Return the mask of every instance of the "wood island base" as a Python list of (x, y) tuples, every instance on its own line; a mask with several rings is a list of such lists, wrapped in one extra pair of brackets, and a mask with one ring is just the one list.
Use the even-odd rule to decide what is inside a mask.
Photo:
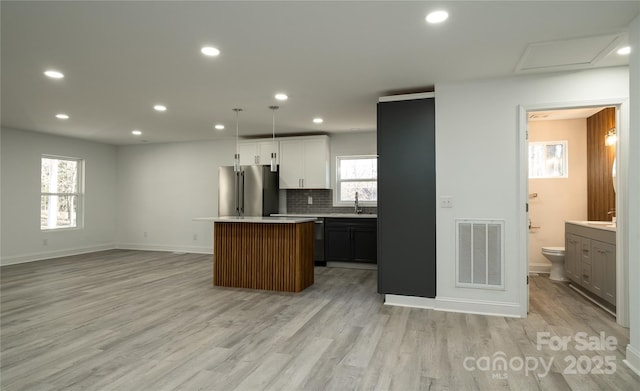
[(313, 238), (314, 222), (286, 223), (222, 222), (216, 220), (214, 231), (213, 285), (231, 287), (292, 292), (299, 292), (314, 283)]

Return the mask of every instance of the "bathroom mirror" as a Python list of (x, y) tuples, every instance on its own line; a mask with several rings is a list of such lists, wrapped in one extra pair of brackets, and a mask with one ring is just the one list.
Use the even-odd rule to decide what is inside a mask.
[(617, 192), (617, 188), (616, 171), (616, 158), (614, 158), (612, 168), (612, 180), (614, 191), (614, 193)]

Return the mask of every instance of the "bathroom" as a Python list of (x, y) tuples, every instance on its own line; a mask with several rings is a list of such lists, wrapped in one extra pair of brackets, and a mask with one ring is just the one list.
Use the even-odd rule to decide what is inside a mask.
[[(529, 159), (529, 178), (528, 182), (529, 204), (529, 273), (550, 274), (552, 280), (566, 280), (558, 269), (563, 268), (562, 260), (565, 244), (565, 221), (615, 221), (615, 199), (613, 169), (616, 147), (615, 135), (616, 127), (616, 109), (612, 107), (587, 108), (533, 112), (528, 113)], [(550, 259), (560, 259), (553, 271)], [(541, 251), (545, 247), (546, 257)]]

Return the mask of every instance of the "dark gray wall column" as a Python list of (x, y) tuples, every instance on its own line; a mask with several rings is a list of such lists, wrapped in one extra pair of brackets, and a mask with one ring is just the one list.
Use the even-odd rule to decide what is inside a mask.
[(377, 146), (378, 158), (378, 293), (417, 296), (435, 298), (436, 290), (436, 215), (435, 160), (435, 109), (434, 98), (384, 102), (378, 103)]

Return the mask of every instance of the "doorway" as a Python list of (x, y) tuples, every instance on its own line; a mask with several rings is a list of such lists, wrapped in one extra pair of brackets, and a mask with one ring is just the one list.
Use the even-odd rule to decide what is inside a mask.
[[(567, 205), (567, 197), (571, 203), (571, 197), (566, 194), (554, 193), (553, 180), (543, 181), (533, 185), (529, 178), (529, 141), (563, 141), (561, 137), (550, 137), (549, 133), (541, 137), (549, 140), (540, 140), (539, 135), (531, 134), (537, 126), (530, 126), (529, 120), (540, 120), (544, 117), (554, 120), (577, 118), (585, 118), (610, 106), (615, 112), (616, 133), (624, 132), (624, 125), (620, 120), (620, 107), (626, 102), (618, 101), (595, 102), (566, 104), (554, 104), (535, 106), (519, 106), (520, 156), (520, 197), (525, 207), (521, 220), (529, 229), (524, 229), (520, 238), (523, 247), (520, 252), (523, 261), (521, 269), (527, 277), (530, 271), (546, 273), (550, 266), (550, 262), (541, 262), (541, 250), (542, 244), (549, 247), (564, 247), (564, 220), (576, 220), (587, 221), (591, 212), (586, 210), (587, 199), (584, 194), (576, 196), (576, 199), (582, 199), (580, 208), (581, 212), (576, 212), (576, 208), (562, 216), (552, 216), (551, 220), (539, 220), (540, 209), (550, 207), (549, 214), (557, 215), (557, 208), (563, 209), (563, 205), (555, 205), (559, 199), (566, 198), (563, 202)], [(615, 257), (616, 271), (616, 319), (619, 324), (628, 327), (628, 289), (624, 273), (625, 267), (622, 263), (619, 231), (615, 241), (618, 252)], [(523, 288), (524, 307), (529, 308), (529, 292), (527, 284)], [(618, 213), (624, 214), (617, 192), (614, 197)], [(620, 150), (620, 140), (611, 148), (617, 157)], [(617, 176), (614, 180), (620, 186), (621, 177)], [(575, 175), (586, 175), (586, 173), (580, 174), (580, 170), (573, 170)], [(571, 156), (571, 146), (564, 150)], [(537, 148), (544, 150), (544, 142)], [(567, 166), (568, 172), (572, 172), (571, 166)], [(562, 150), (563, 146), (557, 146), (557, 150)], [(547, 148), (553, 149), (553, 142)], [(552, 166), (559, 162), (550, 162)]]

